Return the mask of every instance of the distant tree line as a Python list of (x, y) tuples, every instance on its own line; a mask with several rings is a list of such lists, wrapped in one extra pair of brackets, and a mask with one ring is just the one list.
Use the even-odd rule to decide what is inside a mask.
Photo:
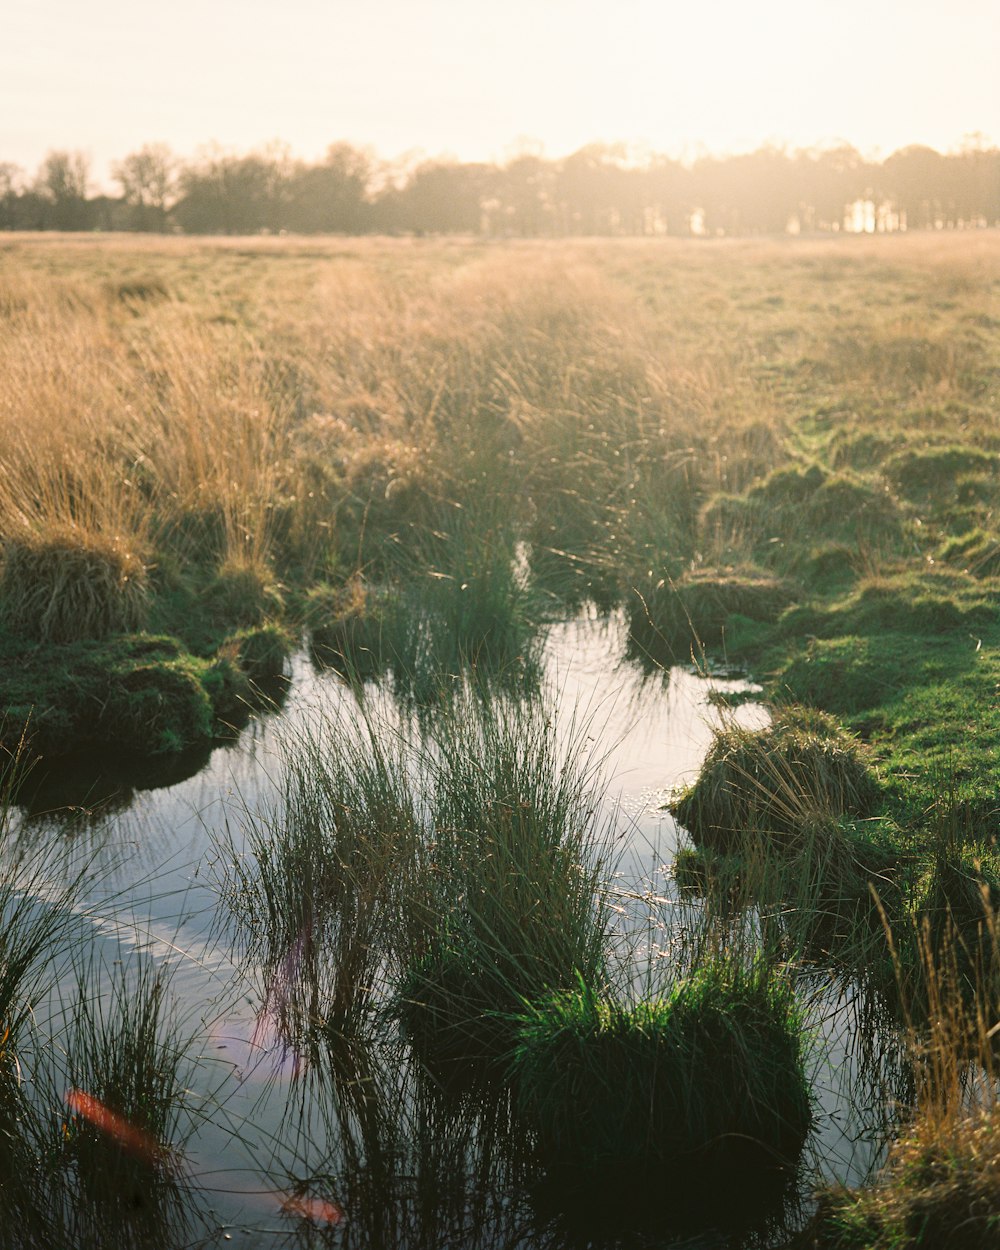
[(199, 234), (300, 233), (398, 233), (549, 237), (555, 236), (742, 235), (858, 229), (931, 229), (1000, 225), (1000, 150), (976, 138), (948, 155), (922, 145), (908, 146), (875, 163), (849, 146), (792, 152), (771, 145), (745, 155), (705, 156), (686, 164), (657, 154), (634, 162), (623, 145), (592, 144), (560, 160), (524, 152), (501, 165), (426, 159), (395, 168), (380, 163), (369, 153), (345, 143), (333, 144), (317, 164), (294, 159), (279, 144), (244, 155), (213, 149), (182, 162), (164, 145), (147, 145), (112, 166), (119, 195), (92, 194), (88, 160), (80, 152), (50, 151), (33, 178), (12, 164), (0, 163), (0, 230), (134, 230)]

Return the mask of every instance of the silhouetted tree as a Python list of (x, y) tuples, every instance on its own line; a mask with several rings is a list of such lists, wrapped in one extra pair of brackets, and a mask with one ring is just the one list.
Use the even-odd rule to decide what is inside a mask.
[(693, 208), (690, 172), (679, 162), (663, 156), (654, 156), (645, 176), (648, 210), (655, 226), (673, 235), (689, 234), (691, 216)]
[(881, 186), (885, 193), (905, 216), (908, 228), (930, 228), (943, 218), (946, 189), (944, 184), (945, 158), (934, 149), (921, 145), (912, 145), (894, 152), (883, 164), (881, 171)]
[(179, 180), (181, 195), (172, 212), (185, 232), (244, 234), (284, 228), (291, 164), (284, 149), (269, 149), (244, 156), (237, 156), (210, 149), (197, 164), (183, 169)]
[(163, 231), (167, 226), (167, 212), (174, 190), (177, 161), (170, 149), (165, 144), (150, 144), (111, 166), (113, 177), (121, 185), (124, 201), (130, 211), (128, 215), (129, 228), (140, 231)]
[(371, 212), (368, 196), (371, 173), (371, 159), (367, 154), (345, 143), (330, 145), (322, 163), (314, 166), (300, 164), (295, 167), (289, 179), (285, 193), (287, 204), (284, 220), (288, 229), (305, 233), (323, 232), (360, 233), (370, 228)]
[(493, 232), (506, 233), (527, 237), (534, 237), (553, 233), (557, 214), (554, 199), (554, 166), (538, 155), (525, 154), (514, 158), (498, 172), (493, 219), (490, 224)]
[(421, 164), (411, 172), (403, 185), (386, 188), (379, 200), (377, 220), (382, 228), (391, 231), (411, 231), (419, 233), (479, 233), (482, 228), (486, 202), (494, 190), (495, 174), (493, 167), (481, 164), (461, 164), (430, 161)]
[(46, 156), (38, 172), (35, 191), (48, 207), (44, 228), (72, 231), (89, 229), (93, 220), (87, 201), (87, 190), (89, 175), (89, 161), (82, 152), (50, 151)]

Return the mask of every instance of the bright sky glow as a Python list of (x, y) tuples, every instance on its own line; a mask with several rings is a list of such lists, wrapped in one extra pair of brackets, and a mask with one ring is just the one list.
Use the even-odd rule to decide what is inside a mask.
[(538, 140), (554, 158), (593, 141), (627, 141), (676, 156), (751, 149), (769, 140), (803, 147), (842, 139), (874, 155), (917, 141), (948, 151), (975, 130), (1000, 143), (1000, 11), (992, 0), (664, 0), (357, 0), (92, 0), (35, 0), (20, 4), (6, 4), (0, 40), (0, 158), (33, 173), (49, 148), (82, 149), (90, 155), (96, 180), (106, 180), (109, 163), (150, 142), (165, 141), (184, 157), (210, 141), (241, 152), (279, 138), (304, 158), (317, 159), (331, 141), (348, 140), (389, 159), (416, 148), (465, 160), (503, 160), (523, 136)]

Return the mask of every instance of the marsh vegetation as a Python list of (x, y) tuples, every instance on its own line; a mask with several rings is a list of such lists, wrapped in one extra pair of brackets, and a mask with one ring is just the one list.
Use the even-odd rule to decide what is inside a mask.
[[(735, 1195), (721, 1234), (748, 1245), (991, 1245), (998, 961), (1000, 445), (996, 434), (1000, 243), (981, 233), (876, 239), (479, 245), (473, 242), (8, 238), (0, 245), (0, 742), (9, 761), (0, 867), (0, 1144), (10, 1245), (215, 1244), (226, 1151), (241, 1154), (249, 1223), (280, 1219), (292, 1244), (395, 1245), (484, 1245), (660, 1244), (722, 1226), (715, 1194)], [(678, 766), (654, 751), (656, 782), (617, 804), (616, 720), (591, 702), (611, 679), (636, 691), (632, 719), (665, 716), (679, 690), (700, 689), (701, 745)], [(851, 1124), (874, 1143), (863, 1162), (844, 1167), (831, 1146), (827, 1072), (841, 1064), (853, 1082)], [(753, 674), (767, 712), (749, 708), (735, 674)], [(948, 1219), (949, 1204), (972, 1203), (969, 1226)], [(200, 811), (196, 836), (171, 804)]]

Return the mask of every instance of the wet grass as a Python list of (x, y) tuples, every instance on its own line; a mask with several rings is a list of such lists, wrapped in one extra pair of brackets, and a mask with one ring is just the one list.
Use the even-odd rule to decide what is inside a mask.
[(272, 808), (244, 812), (242, 839), (225, 842), (219, 849), (223, 897), (237, 925), (236, 941), (241, 963), (260, 970), (259, 998), (289, 1043), (301, 1046), (319, 1030), (350, 1036), (363, 1032), (383, 1000), (385, 980), (398, 959), (399, 917), (423, 832), (418, 795), (409, 777), (411, 768), (400, 733), (363, 719), (360, 733), (350, 723), (330, 724), (285, 743), (280, 799)]
[(551, 718), (540, 705), (475, 700), (452, 711), (436, 732), (432, 844), (424, 850), (421, 905), (415, 913), (399, 995), (405, 1024), (418, 1044), (438, 1057), (463, 1060), (504, 1059), (512, 1044), (514, 1018), (526, 1002), (581, 984), (597, 988), (604, 975), (610, 918), (603, 892), (612, 868), (610, 834), (596, 821), (590, 789), (595, 780), (581, 761), (582, 737), (572, 733), (565, 752), (558, 750)]

